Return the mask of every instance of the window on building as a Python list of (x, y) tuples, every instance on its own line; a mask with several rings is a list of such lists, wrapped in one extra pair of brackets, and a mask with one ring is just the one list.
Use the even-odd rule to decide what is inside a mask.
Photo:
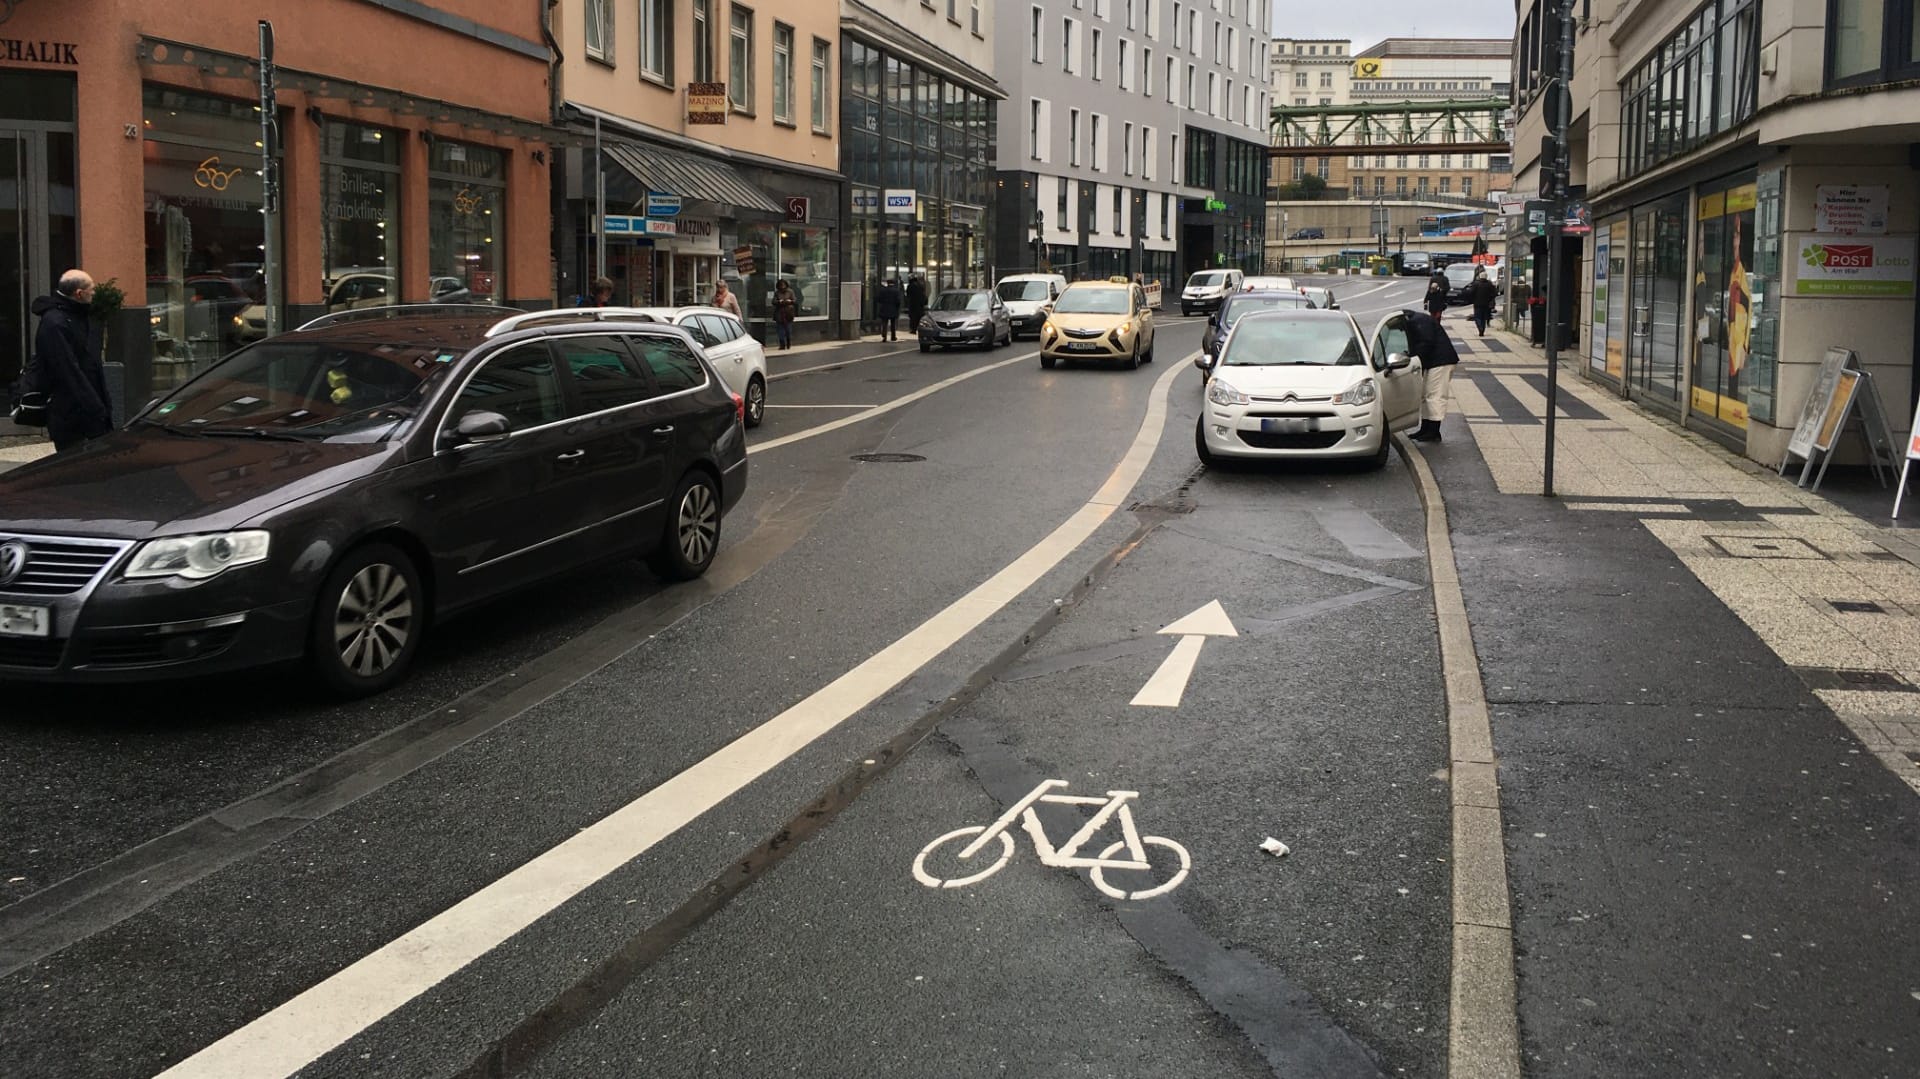
[(672, 0), (640, 0), (640, 50), (641, 72), (644, 77), (663, 82), (671, 82), (672, 40)]
[(1143, 47), (1141, 67), (1142, 91), (1145, 96), (1151, 97), (1154, 93), (1154, 62), (1153, 49)]
[(1030, 35), (1030, 61), (1036, 63), (1044, 63), (1044, 34), (1043, 30), (1045, 13), (1041, 7), (1035, 6), (1031, 7)]
[(831, 46), (828, 41), (814, 37), (812, 44), (811, 71), (811, 122), (814, 132), (821, 134), (831, 134), (831, 100), (833, 89), (830, 66)]
[(1827, 21), (1827, 84), (1835, 86), (1864, 85), (1920, 77), (1920, 5), (1913, 0), (1828, 0)]
[(1176, 49), (1185, 48), (1185, 23), (1181, 4), (1175, 3), (1173, 7), (1173, 44)]
[(1319, 100), (1319, 106), (1332, 106), (1332, 97), (1321, 97)]
[(1304, 97), (1294, 97), (1294, 104), (1297, 106), (1306, 106), (1309, 102), (1308, 98)]
[(1452, 154), (1442, 154), (1439, 159), (1440, 163), (1440, 168), (1445, 169), (1452, 168)]
[(1631, 176), (1684, 153), (1706, 140), (1746, 122), (1755, 111), (1758, 83), (1758, 0), (1711, 0), (1621, 82), (1621, 163), (1623, 176)]
[(976, 36), (982, 36), (982, 17), (980, 0), (970, 0), (969, 31)]
[(1045, 104), (1039, 98), (1030, 99), (1029, 118), (1029, 137), (1030, 159), (1037, 161), (1045, 160), (1042, 155), (1044, 114)]
[(1160, 239), (1166, 240), (1171, 238), (1171, 232), (1173, 199), (1171, 195), (1163, 193), (1161, 197), (1161, 218)]
[(1069, 74), (1078, 74), (1077, 44), (1078, 36), (1078, 21), (1066, 17), (1063, 21), (1062, 44), (1062, 54), (1063, 70)]
[(1133, 124), (1129, 122), (1123, 125), (1123, 175), (1132, 176), (1134, 169), (1134, 159)]
[(1294, 76), (1293, 86), (1298, 89), (1305, 89), (1308, 85), (1308, 75), (1304, 72), (1297, 72)]
[(1091, 30), (1090, 61), (1091, 77), (1097, 81), (1103, 79), (1103, 54), (1102, 50), (1103, 38), (1103, 31), (1096, 27)]
[(1055, 229), (1064, 232), (1075, 231), (1068, 218), (1069, 208), (1069, 180), (1062, 178), (1055, 181), (1056, 185), (1056, 208)]
[(1374, 176), (1374, 192), (1375, 196), (1382, 196), (1385, 192), (1385, 177), (1381, 176)]
[(739, 111), (751, 113), (754, 104), (753, 83), (753, 11), (737, 4), (732, 6), (730, 13), (729, 70), (729, 96), (732, 107)]
[(1333, 87), (1333, 76), (1331, 72), (1321, 72), (1319, 79), (1319, 86), (1323, 89), (1329, 89)]
[(1141, 131), (1140, 158), (1143, 178), (1149, 181), (1156, 180), (1156, 131), (1150, 127), (1143, 127)]
[(1105, 117), (1100, 114), (1091, 114), (1090, 121), (1091, 167), (1093, 171), (1102, 172), (1107, 170), (1107, 147), (1105, 123)]
[(585, 46), (588, 56), (611, 64), (614, 59), (613, 34), (613, 0), (584, 0), (583, 9), (585, 24)]
[(1305, 177), (1305, 158), (1296, 157), (1292, 159), (1292, 179), (1297, 182)]
[(1165, 95), (1168, 103), (1176, 103), (1177, 92), (1177, 75), (1178, 61), (1170, 56), (1166, 61)]
[(792, 27), (776, 22), (774, 29), (773, 50), (773, 113), (776, 121), (788, 123), (793, 122), (793, 96), (794, 86), (793, 63), (794, 32)]
[(1180, 136), (1176, 133), (1170, 135), (1170, 164), (1173, 182), (1177, 184), (1183, 182), (1183, 160), (1180, 153)]
[(1326, 157), (1322, 157), (1318, 159), (1317, 170), (1318, 177), (1322, 180), (1326, 180), (1330, 179), (1330, 159)]
[(1209, 115), (1218, 116), (1220, 111), (1220, 98), (1218, 73), (1209, 71), (1207, 78), (1207, 110)]
[[(330, 209), (323, 219), (321, 260), (330, 309), (399, 302), (401, 223), (400, 219), (401, 151), (405, 133), (329, 119), (322, 128), (322, 205)], [(355, 268), (353, 273), (342, 272), (340, 268)]]
[(1473, 179), (1470, 177), (1462, 177), (1462, 194), (1469, 197), (1473, 196)]
[(1114, 235), (1124, 235), (1126, 231), (1123, 218), (1124, 196), (1122, 189), (1116, 187), (1112, 193), (1112, 226)]
[(1069, 165), (1075, 167), (1081, 166), (1080, 141), (1080, 118), (1081, 114), (1079, 109), (1069, 109)]
[(1119, 43), (1118, 52), (1118, 78), (1120, 89), (1124, 91), (1131, 91), (1133, 87), (1133, 80), (1132, 43), (1123, 38)]
[(1451, 177), (1441, 177), (1439, 180), (1439, 193), (1445, 195), (1451, 193)]
[(506, 154), (500, 150), (437, 138), (428, 153), (429, 298), (436, 301), (498, 303), (506, 293), (504, 273), (506, 194)]
[(693, 81), (704, 82), (717, 81), (712, 10), (714, 0), (692, 0), (693, 39), (692, 43)]
[(1424, 170), (1430, 167), (1430, 154), (1420, 154), (1418, 157), (1418, 168)]

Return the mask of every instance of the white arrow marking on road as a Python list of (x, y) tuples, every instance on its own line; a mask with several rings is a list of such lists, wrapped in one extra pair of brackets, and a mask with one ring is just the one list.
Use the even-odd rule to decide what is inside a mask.
[(1134, 706), (1174, 708), (1179, 706), (1196, 665), (1205, 640), (1208, 636), (1237, 637), (1238, 633), (1219, 602), (1215, 600), (1159, 631), (1162, 635), (1179, 635), (1181, 639), (1170, 656), (1165, 660), (1130, 703)]

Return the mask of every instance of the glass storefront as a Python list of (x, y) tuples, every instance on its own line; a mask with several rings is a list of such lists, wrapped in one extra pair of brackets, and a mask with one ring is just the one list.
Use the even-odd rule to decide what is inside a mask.
[(144, 302), (149, 307), (155, 391), (171, 388), (222, 355), (265, 334), (264, 228), (258, 110), (254, 105), (148, 85), (143, 91), (143, 169), (146, 277), (143, 290), (127, 287), (130, 305)]
[(1748, 268), (1754, 261), (1754, 230), (1757, 190), (1752, 173), (1702, 189), (1695, 202), (1698, 231), (1695, 258), (1691, 320), (1693, 352), (1691, 405), (1692, 413), (1741, 430), (1747, 426), (1747, 368), (1756, 322), (1753, 283)]
[[(860, 321), (871, 323), (873, 298), (882, 279), (922, 276), (932, 291), (951, 286), (984, 287), (990, 284), (985, 241), (992, 231), (991, 169), (994, 107), (986, 96), (848, 35), (842, 45), (842, 167), (852, 189), (852, 217), (847, 223), (846, 280), (862, 282)], [(791, 264), (796, 279), (806, 275), (811, 238), (781, 241), (782, 273)], [(912, 213), (885, 213), (884, 193), (905, 190), (914, 192)], [(803, 318), (809, 307), (803, 286)], [(817, 278), (826, 282), (823, 264)]]
[(329, 119), (322, 132), (322, 231), (326, 304), (329, 312), (399, 302), (400, 244), (400, 132)]
[(8, 392), (30, 358), (35, 322), (29, 311), (33, 299), (51, 293), (60, 274), (78, 263), (77, 161), (75, 154), (76, 86), (69, 74), (0, 70), (0, 254), (0, 349), (0, 409), (4, 409)]
[(1635, 396), (1678, 406), (1682, 381), (1682, 306), (1687, 268), (1688, 203), (1684, 194), (1634, 210), (1632, 220), (1629, 294), (1631, 309), (1628, 345), (1629, 389)]
[(1778, 334), (1783, 268), (1781, 250), (1783, 172), (1777, 169), (1761, 173), (1757, 178), (1753, 238), (1753, 260), (1749, 267), (1754, 315), (1754, 326), (1743, 380), (1749, 417), (1770, 424), (1776, 417)]
[[(498, 303), (507, 292), (503, 272), (505, 241), (505, 155), (499, 150), (437, 139), (429, 155), (428, 203), (429, 213), (429, 299), (440, 303)], [(384, 232), (395, 232), (398, 226), (390, 225)]]

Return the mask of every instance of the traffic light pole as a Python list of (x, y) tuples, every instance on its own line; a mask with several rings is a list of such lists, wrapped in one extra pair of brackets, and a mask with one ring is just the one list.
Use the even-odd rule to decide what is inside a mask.
[(1558, 42), (1549, 92), (1546, 96), (1547, 120), (1554, 150), (1550, 160), (1541, 160), (1542, 177), (1551, 176), (1553, 194), (1549, 202), (1546, 232), (1547, 260), (1544, 278), (1546, 330), (1545, 345), (1547, 380), (1543, 474), (1543, 497), (1555, 497), (1554, 476), (1558, 382), (1559, 297), (1562, 291), (1561, 275), (1567, 271), (1562, 247), (1570, 181), (1570, 149), (1567, 136), (1571, 113), (1571, 85), (1575, 28), (1572, 16), (1572, 0), (1549, 0), (1548, 9), (1552, 14), (1551, 28)]

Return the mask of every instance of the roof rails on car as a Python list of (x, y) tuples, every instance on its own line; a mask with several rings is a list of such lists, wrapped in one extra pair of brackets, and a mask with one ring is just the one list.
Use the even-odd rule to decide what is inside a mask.
[(421, 303), (417, 304), (388, 304), (358, 308), (327, 314), (296, 327), (298, 331), (343, 325), (356, 322), (373, 321), (403, 317), (442, 316), (486, 313), (494, 316), (503, 311), (517, 311), (517, 309), (487, 304)]
[(566, 308), (518, 314), (500, 321), (487, 330), (484, 336), (490, 338), (502, 335), (535, 323), (554, 321), (560, 322), (573, 321), (614, 321), (654, 323), (660, 320), (645, 309), (624, 307), (598, 307), (594, 308)]

